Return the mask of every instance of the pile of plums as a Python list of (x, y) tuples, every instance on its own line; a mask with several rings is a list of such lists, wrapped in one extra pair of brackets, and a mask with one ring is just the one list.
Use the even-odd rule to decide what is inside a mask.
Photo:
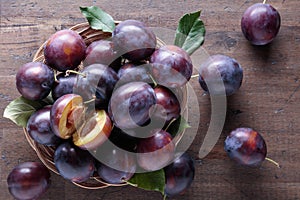
[(166, 194), (172, 196), (183, 192), (191, 183), (194, 177), (194, 166), (193, 159), (187, 154), (175, 155), (176, 147), (173, 139), (175, 135), (168, 132), (167, 127), (179, 117), (184, 109), (181, 104), (183, 96), (183, 88), (191, 78), (193, 67), (190, 56), (181, 48), (171, 45), (158, 46), (155, 34), (140, 21), (132, 20), (125, 20), (116, 26), (111, 38), (98, 40), (86, 45), (83, 38), (76, 32), (72, 30), (61, 30), (52, 35), (45, 44), (44, 49), (45, 62), (30, 62), (20, 68), (16, 76), (16, 85), (18, 90), (23, 97), (30, 100), (39, 101), (51, 95), (54, 103), (38, 110), (31, 115), (27, 123), (27, 132), (34, 141), (42, 145), (55, 147), (54, 162), (58, 172), (64, 178), (77, 183), (85, 182), (93, 176), (98, 176), (107, 183), (118, 184), (126, 182), (140, 169), (145, 172), (165, 169), (166, 181)]
[[(194, 178), (195, 169), (193, 159), (186, 153), (177, 154), (173, 135), (169, 133), (167, 127), (182, 114), (184, 108), (182, 104), (183, 93), (182, 89), (192, 76), (193, 68), (190, 56), (181, 48), (171, 45), (158, 46), (155, 34), (140, 21), (132, 20), (127, 20), (118, 24), (112, 34), (111, 38), (103, 39), (88, 43), (76, 32), (71, 30), (61, 30), (52, 35), (45, 44), (44, 49), (45, 62), (31, 62), (24, 65), (18, 70), (16, 77), (16, 87), (23, 97), (29, 100), (40, 101), (50, 95), (55, 103), (46, 106), (33, 113), (28, 120), (26, 129), (33, 140), (41, 145), (51, 146), (55, 148), (54, 162), (58, 172), (64, 178), (77, 183), (84, 182), (93, 176), (97, 176), (106, 182), (112, 184), (119, 184), (127, 181), (140, 169), (146, 172), (164, 169), (166, 183), (165, 190), (166, 196), (173, 196), (181, 193), (189, 187)], [(231, 57), (217, 54), (212, 56), (199, 67), (199, 82), (201, 87), (212, 95), (232, 95), (241, 87), (243, 76), (243, 71), (239, 63)], [(271, 5), (258, 3), (248, 8), (243, 15), (241, 23), (242, 31), (246, 38), (254, 45), (264, 45), (270, 43), (276, 36), (280, 27), (280, 15)], [(33, 161), (16, 166), (7, 178), (10, 193), (17, 199), (37, 199), (50, 185), (50, 172), (42, 165)], [(225, 149), (230, 158), (243, 165), (256, 166), (266, 159), (266, 143), (260, 134), (251, 128), (238, 128), (230, 133), (225, 142)]]

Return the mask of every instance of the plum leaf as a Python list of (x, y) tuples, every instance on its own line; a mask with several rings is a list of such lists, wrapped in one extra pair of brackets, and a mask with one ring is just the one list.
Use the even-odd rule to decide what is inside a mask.
[(141, 173), (137, 173), (128, 181), (128, 185), (129, 184), (142, 189), (148, 190), (161, 192), (164, 196), (165, 184), (165, 177), (164, 170), (162, 169), (160, 170), (151, 172)]
[(108, 32), (112, 33), (115, 28), (115, 23), (112, 17), (113, 16), (111, 16), (98, 7), (94, 6), (89, 6), (91, 7), (80, 7), (80, 9), (83, 15), (85, 16), (89, 23), (92, 29), (98, 30), (102, 30), (104, 32)]
[(197, 12), (185, 14), (180, 20), (176, 31), (174, 44), (179, 47), (180, 47), (186, 51), (189, 55), (193, 54), (204, 42), (205, 33), (206, 33), (205, 27), (203, 21), (199, 18), (201, 13), (201, 11), (197, 11)]
[(8, 104), (4, 111), (3, 116), (4, 117), (9, 119), (15, 123), (17, 125), (22, 127), (26, 127), (28, 119), (34, 112), (43, 107), (52, 103), (53, 102), (50, 96), (50, 94), (48, 97), (41, 101), (35, 101), (29, 100), (23, 97), (22, 96), (14, 100)]
[(183, 116), (178, 117), (175, 121), (171, 121), (166, 131), (172, 135), (172, 137), (174, 137), (178, 134), (182, 133), (186, 128), (190, 128), (191, 127)]

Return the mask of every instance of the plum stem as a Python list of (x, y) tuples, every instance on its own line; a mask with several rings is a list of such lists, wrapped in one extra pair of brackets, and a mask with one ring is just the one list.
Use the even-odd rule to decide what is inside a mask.
[(278, 162), (274, 161), (274, 160), (267, 157), (264, 159), (266, 160), (277, 166), (279, 169), (280, 167), (280, 166)]
[(138, 187), (138, 184), (130, 183), (129, 181), (125, 181), (124, 179), (124, 183), (125, 182), (129, 185), (133, 186), (134, 187)]
[(151, 74), (148, 74), (152, 81), (153, 81), (154, 85), (155, 88), (158, 84), (157, 83)]
[(198, 78), (199, 76), (199, 74), (194, 74), (196, 75), (192, 75), (191, 78)]
[(58, 83), (59, 82), (57, 78), (57, 72), (58, 71), (54, 70), (54, 81)]
[(165, 130), (169, 130), (168, 129), (175, 120), (176, 122), (176, 118), (173, 118), (169, 123), (165, 129)]
[(92, 99), (85, 101), (84, 104), (88, 104), (96, 100), (94, 99), (96, 98), (92, 98)]
[(263, 3), (263, 4), (267, 4), (266, 3), (267, 0), (264, 0)]
[(164, 196), (163, 200), (166, 200), (167, 199), (167, 195), (164, 195)]
[(68, 76), (71, 74), (71, 73), (80, 75), (84, 77), (85, 79), (86, 76), (87, 75), (74, 70), (68, 70), (65, 72), (67, 77)]

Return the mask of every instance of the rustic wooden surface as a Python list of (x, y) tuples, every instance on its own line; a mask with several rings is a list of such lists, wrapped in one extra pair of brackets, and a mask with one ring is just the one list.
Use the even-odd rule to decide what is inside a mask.
[[(79, 11), (79, 6), (97, 5), (113, 16), (115, 20), (136, 19), (143, 21), (149, 26), (175, 29), (179, 18), (185, 13), (202, 9), (202, 17), (207, 29), (206, 41), (203, 47), (209, 54), (222, 53), (236, 58), (244, 68), (244, 80), (241, 88), (238, 93), (228, 98), (227, 117), (223, 132), (216, 146), (208, 156), (200, 160), (196, 158), (210, 120), (210, 103), (209, 96), (205, 96), (195, 80), (191, 81), (199, 99), (201, 116), (197, 136), (189, 149), (192, 156), (197, 159), (196, 174), (195, 179), (191, 187), (185, 194), (174, 199), (271, 199), (300, 200), (300, 118), (300, 72), (299, 68), (300, 46), (300, 0), (268, 0), (272, 5), (280, 11), (282, 19), (282, 25), (278, 36), (272, 44), (265, 47), (255, 47), (250, 45), (243, 36), (240, 29), (240, 21), (243, 11), (249, 6), (259, 1), (252, 0), (184, 1), (146, 0), (136, 1), (114, 0), (92, 0), (88, 1), (64, 0), (43, 0), (39, 1), (29, 0), (1, 0), (0, 5), (1, 12), (0, 23), (0, 65), (1, 69), (0, 82), (0, 111), (1, 117), (7, 104), (19, 95), (15, 87), (15, 75), (18, 68), (23, 64), (29, 62), (40, 45), (52, 34), (58, 30), (68, 28), (75, 24), (86, 21)], [(230, 130), (243, 126), (247, 126), (257, 129), (264, 137), (268, 146), (268, 156), (279, 162), (282, 166), (280, 170), (270, 163), (266, 162), (258, 169), (243, 168), (236, 165), (229, 160), (223, 149), (223, 143), (226, 135)], [(37, 156), (26, 141), (22, 129), (18, 127), (8, 120), (0, 117), (0, 149), (1, 153), (0, 166), (0, 199), (13, 199), (7, 191), (6, 178), (10, 170), (18, 163), (28, 161), (38, 161)], [(79, 188), (52, 173), (52, 186), (42, 199), (56, 200), (71, 199), (100, 199), (147, 199), (151, 200), (162, 199), (160, 194), (156, 192), (149, 192), (128, 186), (110, 188), (92, 191)]]

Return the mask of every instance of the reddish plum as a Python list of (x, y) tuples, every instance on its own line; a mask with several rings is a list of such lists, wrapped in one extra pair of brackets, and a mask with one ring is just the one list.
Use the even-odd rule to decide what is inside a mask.
[(112, 41), (106, 40), (98, 40), (93, 42), (87, 47), (86, 52), (86, 57), (83, 63), (85, 67), (96, 63), (101, 64), (107, 65), (114, 69), (116, 72), (121, 66), (121, 60), (114, 48), (114, 44)]
[(152, 74), (157, 83), (164, 86), (168, 87), (175, 88), (183, 86), (190, 80), (193, 70), (192, 60), (188, 54), (184, 50), (179, 47), (172, 45), (165, 45), (156, 50), (152, 55), (150, 59), (150, 63), (152, 64)]
[(230, 158), (239, 164), (249, 166), (257, 166), (259, 165), (265, 160), (267, 152), (267, 149), (265, 141), (261, 135), (256, 131), (250, 128), (238, 128), (234, 130), (228, 135), (225, 141), (225, 146), (224, 148)]
[(153, 171), (161, 169), (169, 164), (172, 160), (174, 158), (175, 146), (174, 142), (172, 141), (172, 137), (168, 132), (161, 130), (153, 130), (152, 136), (147, 138), (143, 138), (138, 142), (137, 151), (137, 159), (139, 166), (148, 171)]
[(51, 67), (56, 70), (61, 71), (71, 70), (77, 68), (78, 66), (85, 57), (86, 45), (82, 37), (76, 32), (72, 30), (62, 30), (55, 33), (49, 38), (44, 47), (44, 55), (46, 63)]
[(269, 4), (261, 3), (257, 3), (247, 8), (242, 17), (241, 24), (242, 31), (247, 40), (249, 40), (252, 44), (257, 45), (265, 45), (271, 42), (277, 35), (279, 31), (281, 23), (281, 18), (279, 12), (273, 7)]

